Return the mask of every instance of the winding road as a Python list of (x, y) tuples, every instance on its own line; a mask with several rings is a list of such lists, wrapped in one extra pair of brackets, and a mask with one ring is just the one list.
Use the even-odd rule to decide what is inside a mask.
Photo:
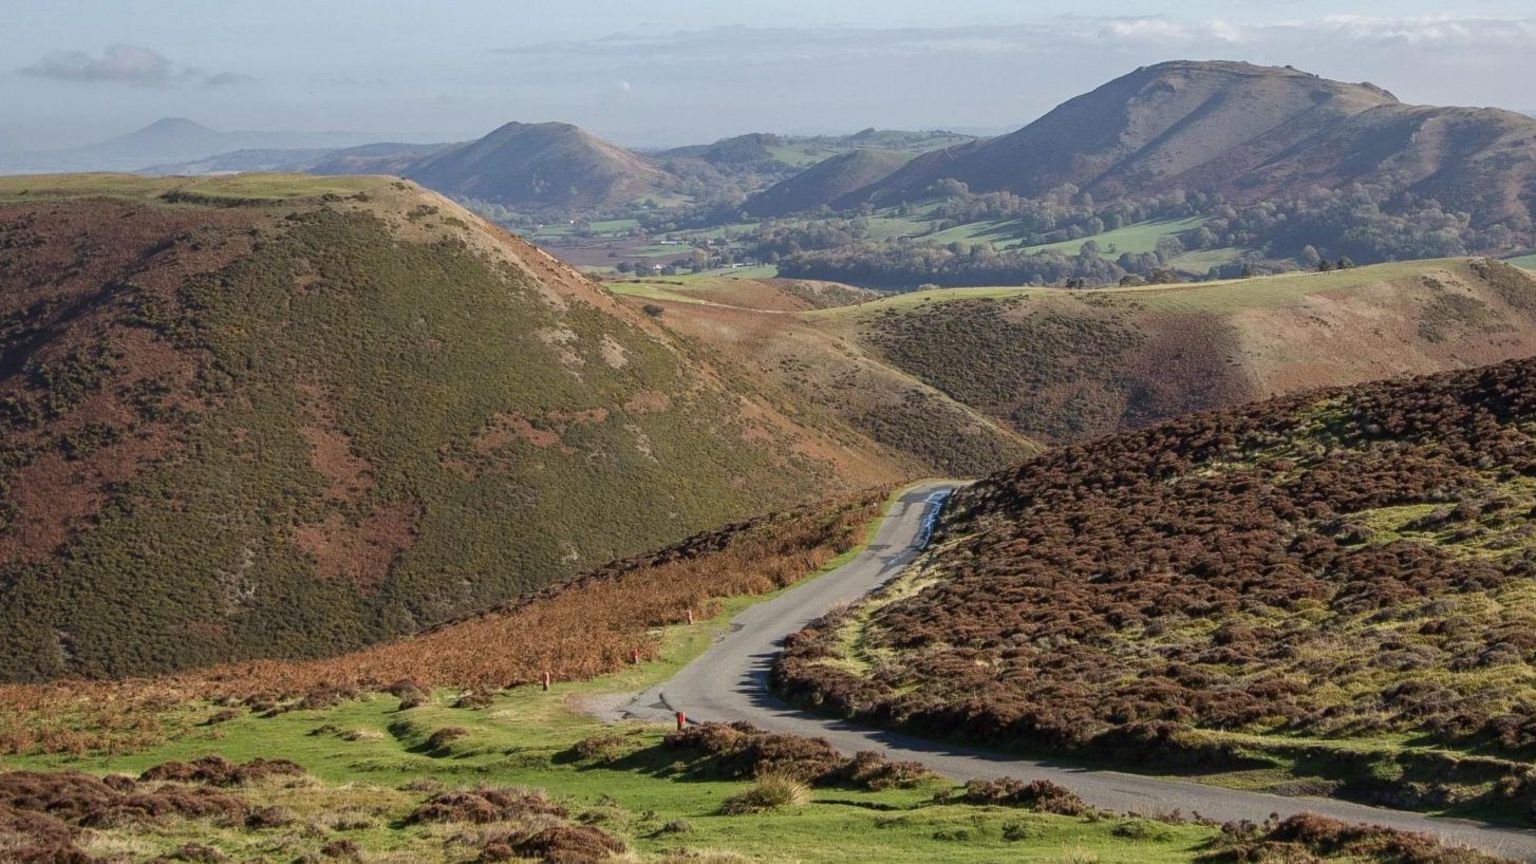
[(988, 750), (935, 742), (794, 709), (771, 694), (768, 688), (769, 670), (784, 637), (840, 605), (850, 603), (894, 577), (926, 546), (936, 516), (955, 484), (935, 483), (909, 488), (887, 512), (871, 545), (847, 564), (743, 611), (709, 649), (665, 683), (640, 693), (618, 708), (614, 715), (651, 720), (671, 720), (678, 709), (698, 721), (747, 721), (770, 731), (825, 738), (845, 753), (871, 749), (894, 759), (919, 761), (942, 775), (957, 780), (1011, 776), (1027, 779), (1045, 778), (1067, 786), (1092, 805), (1114, 811), (1167, 812), (1176, 809), (1223, 821), (1249, 820), (1311, 812), (1353, 822), (1364, 822), (1435, 834), (1448, 843), (1467, 846), (1526, 861), (1536, 861), (1536, 832), (1318, 798), (1292, 797), (1018, 758)]

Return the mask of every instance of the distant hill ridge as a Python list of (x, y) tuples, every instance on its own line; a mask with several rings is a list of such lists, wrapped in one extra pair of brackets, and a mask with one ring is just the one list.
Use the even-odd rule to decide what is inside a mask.
[(888, 177), (910, 161), (910, 156), (896, 151), (862, 149), (832, 157), (755, 195), (742, 205), (742, 210), (751, 216), (772, 217), (814, 210), (827, 205), (835, 209), (847, 206), (865, 188)]
[(1531, 201), (1536, 200), (1536, 120), (1508, 110), (1407, 106), (1380, 86), (1332, 81), (1288, 67), (1268, 67), (1233, 61), (1175, 61), (1144, 67), (1066, 102), (1015, 133), (926, 154), (868, 190), (868, 200), (887, 202), (915, 198), (944, 178), (966, 182), (973, 192), (1008, 191), (1027, 197), (1039, 196), (1068, 183), (1099, 198), (1153, 195), (1171, 191), (1218, 192), (1243, 202), (1351, 183), (1380, 184), (1470, 210), (1484, 222), (1530, 214)]

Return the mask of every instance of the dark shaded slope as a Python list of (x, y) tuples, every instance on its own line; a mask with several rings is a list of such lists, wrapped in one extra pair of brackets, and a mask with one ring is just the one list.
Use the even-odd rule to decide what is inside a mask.
[(827, 205), (836, 209), (846, 205), (863, 189), (890, 176), (910, 160), (908, 155), (894, 151), (856, 150), (820, 162), (803, 172), (779, 183), (750, 198), (741, 208), (751, 216), (774, 217), (815, 210)]

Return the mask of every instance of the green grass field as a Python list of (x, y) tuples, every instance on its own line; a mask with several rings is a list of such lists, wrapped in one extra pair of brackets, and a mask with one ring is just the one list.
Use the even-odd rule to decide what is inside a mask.
[(684, 294), (674, 289), (686, 289), (692, 291), (707, 291), (720, 288), (733, 287), (733, 283), (750, 280), (775, 278), (777, 271), (771, 264), (757, 267), (710, 271), (696, 274), (690, 273), (671, 276), (645, 277), (638, 280), (604, 281), (605, 287), (617, 294), (621, 295), (690, 303), (708, 303), (709, 301), (692, 294)]
[(1180, 220), (1159, 220), (1128, 226), (1089, 237), (1030, 247), (1025, 250), (1032, 253), (1052, 250), (1076, 255), (1086, 241), (1093, 240), (1097, 242), (1103, 255), (1111, 257), (1124, 253), (1140, 254), (1155, 251), (1158, 240), (1166, 236), (1175, 235), (1198, 227), (1205, 221), (1198, 216)]
[(152, 178), (128, 174), (81, 174), (0, 176), (0, 201), (20, 201), (51, 198), (72, 198), (98, 195), (128, 198), (155, 198), (172, 192), (189, 194), (204, 198), (250, 201), (263, 200), (282, 201), (316, 197), (327, 194), (350, 195), (377, 189), (395, 181), (390, 178), (375, 176), (355, 176), (343, 177), (254, 173), (225, 176), (191, 178), (183, 177), (162, 177)]
[(867, 219), (868, 237), (872, 240), (887, 240), (905, 236), (915, 237), (925, 235), (931, 227), (930, 223), (915, 217), (904, 217), (893, 215), (875, 215)]
[(1082, 290), (1051, 288), (995, 286), (935, 289), (894, 294), (868, 303), (811, 312), (812, 316), (862, 315), (889, 309), (913, 308), (928, 303), (967, 299), (1091, 295), (1095, 297), (1129, 301), (1154, 309), (1183, 312), (1214, 312), (1282, 305), (1303, 296), (1324, 291), (1347, 290), (1399, 278), (1412, 277), (1434, 267), (1459, 268), (1466, 266), (1464, 259), (1439, 259), (1389, 263), (1323, 273), (1301, 272), (1251, 278), (1180, 284)]
[(1170, 266), (1178, 270), (1202, 275), (1214, 267), (1238, 261), (1246, 250), (1234, 247), (1225, 247), (1216, 249), (1191, 251), (1178, 256), (1169, 262)]
[(928, 235), (924, 239), (931, 242), (946, 245), (953, 242), (960, 242), (969, 244), (988, 243), (1001, 246), (1018, 240), (1019, 233), (1018, 224), (1015, 220), (996, 220), (963, 224), (943, 231)]
[(639, 220), (630, 218), (592, 222), (589, 226), (592, 231), (601, 234), (608, 234), (628, 232), (639, 228)]
[(1536, 254), (1533, 254), (1509, 259), (1509, 263), (1527, 269), (1536, 270)]
[[(1020, 247), (1022, 228), (1016, 220), (989, 220), (962, 224), (939, 232), (928, 233), (933, 226), (931, 207), (910, 217), (897, 217), (890, 210), (868, 219), (871, 239), (879, 240), (902, 236), (922, 237), (923, 241), (941, 245), (957, 242), (968, 244), (986, 243), (1001, 248), (1020, 248), (1029, 253), (1056, 251), (1075, 256), (1087, 240), (1096, 240), (1105, 256), (1113, 257), (1123, 253), (1153, 252), (1159, 239), (1199, 227), (1203, 220), (1197, 217), (1179, 220), (1162, 220), (1142, 223), (1084, 238), (1030, 247)], [(1210, 267), (1236, 259), (1242, 250), (1224, 249), (1190, 253), (1176, 262), (1186, 269), (1204, 271)]]

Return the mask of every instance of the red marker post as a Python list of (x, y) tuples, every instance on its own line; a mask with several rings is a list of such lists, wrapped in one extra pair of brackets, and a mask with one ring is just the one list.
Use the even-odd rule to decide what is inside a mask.
[(680, 731), (684, 730), (687, 720), (685, 712), (681, 711), (677, 711), (675, 715), (677, 730)]

